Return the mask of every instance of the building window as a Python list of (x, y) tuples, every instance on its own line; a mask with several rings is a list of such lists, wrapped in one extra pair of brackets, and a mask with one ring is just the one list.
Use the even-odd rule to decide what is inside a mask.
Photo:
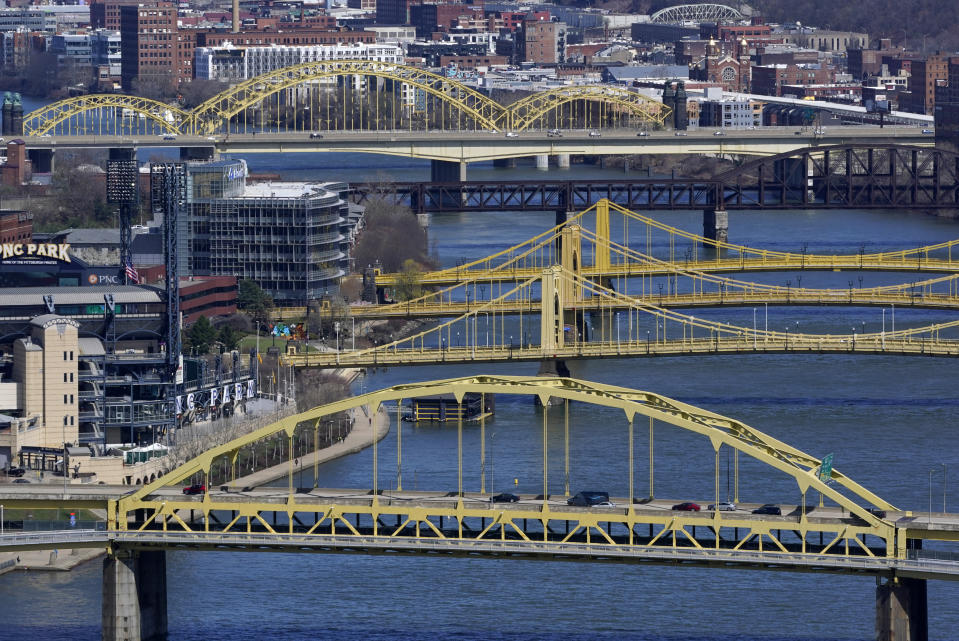
[(68, 395), (65, 394), (63, 397), (63, 401), (65, 405), (66, 404), (68, 403)]
[(67, 358), (68, 353), (69, 352), (65, 351), (63, 353), (63, 360), (66, 361), (68, 360), (68, 356)]
[(70, 397), (70, 404), (72, 405), (74, 402), (74, 395), (71, 394)]
[(65, 416), (63, 418), (63, 424), (64, 426), (68, 425), (68, 418), (69, 417)]

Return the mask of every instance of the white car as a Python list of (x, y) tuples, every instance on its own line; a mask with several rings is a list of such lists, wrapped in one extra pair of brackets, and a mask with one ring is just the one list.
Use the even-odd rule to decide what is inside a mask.
[(509, 131), (511, 132), (506, 132), (505, 137), (510, 138), (517, 138), (520, 136), (515, 132)]
[(673, 134), (676, 136), (687, 136), (687, 132), (685, 131), (677, 131)]
[(589, 136), (592, 137), (599, 137), (601, 136), (601, 132), (594, 130), (589, 132)]
[(723, 131), (719, 130), (715, 131), (713, 133), (714, 136), (724, 136), (725, 134)]
[(730, 502), (721, 502), (717, 504), (711, 504), (707, 507), (709, 511), (736, 511), (737, 507), (734, 503)]
[(639, 137), (645, 137), (650, 135), (648, 131), (641, 131), (637, 133), (638, 138)]
[(933, 134), (935, 133), (934, 130), (930, 129), (924, 129), (920, 132), (923, 134)]
[(596, 503), (591, 507), (616, 507), (616, 504), (612, 502), (608, 501), (601, 501), (603, 502)]

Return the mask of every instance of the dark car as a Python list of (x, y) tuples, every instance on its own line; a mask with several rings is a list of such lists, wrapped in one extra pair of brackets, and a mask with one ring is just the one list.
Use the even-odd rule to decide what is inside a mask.
[(753, 514), (778, 515), (781, 515), (781, 509), (778, 505), (774, 504), (766, 504), (752, 511)]
[(25, 473), (24, 468), (16, 467), (10, 467), (6, 472), (9, 477), (15, 477), (13, 478), (22, 477)]
[(13, 483), (18, 484), (24, 484), (29, 483), (31, 482), (27, 479), (23, 478), (18, 478), (13, 481)]
[(492, 497), (492, 502), (497, 503), (508, 503), (517, 502), (520, 500), (518, 496), (510, 493), (505, 492), (496, 495)]
[(697, 504), (693, 502), (685, 502), (672, 506), (672, 510), (681, 511), (695, 511), (697, 512), (701, 510), (701, 507)]
[(609, 495), (607, 492), (597, 491), (581, 491), (569, 499), (568, 498), (567, 504), (573, 506), (592, 506), (609, 502)]
[(183, 488), (182, 492), (186, 495), (190, 495), (203, 494), (206, 490), (205, 485), (201, 484), (194, 484)]
[(312, 132), (309, 136), (310, 139), (322, 139), (323, 135), (320, 133), (316, 132)]

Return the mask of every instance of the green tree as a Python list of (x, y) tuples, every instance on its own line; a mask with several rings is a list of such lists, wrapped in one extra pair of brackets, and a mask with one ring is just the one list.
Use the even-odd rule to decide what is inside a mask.
[(211, 346), (217, 339), (217, 331), (205, 316), (201, 316), (190, 328), (188, 332), (188, 336), (191, 347), (195, 350), (197, 354), (204, 354), (208, 353)]
[(236, 350), (242, 337), (242, 334), (229, 325), (221, 326), (217, 335), (217, 341), (223, 345), (224, 350), (229, 351)]
[(244, 279), (239, 282), (238, 301), (238, 307), (252, 316), (257, 321), (264, 323), (269, 320), (269, 315), (274, 306), (271, 296), (267, 293), (255, 282), (248, 279)]
[(402, 268), (398, 276), (394, 291), (394, 299), (401, 301), (417, 298), (423, 294), (422, 279), (422, 271), (420, 265), (412, 259), (408, 259), (403, 262)]

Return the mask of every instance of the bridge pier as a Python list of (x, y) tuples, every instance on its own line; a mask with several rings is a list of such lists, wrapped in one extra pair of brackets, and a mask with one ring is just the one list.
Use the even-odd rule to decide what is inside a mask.
[(549, 154), (537, 154), (535, 157), (536, 168), (539, 170), (548, 170), (549, 166)]
[(894, 577), (883, 583), (879, 578), (876, 590), (876, 641), (928, 641), (927, 581), (922, 579)]
[(570, 169), (570, 154), (566, 153), (561, 154), (556, 154), (556, 162), (557, 166), (561, 169)]
[(703, 213), (703, 235), (707, 238), (721, 242), (728, 242), (728, 211), (721, 209), (705, 209)]
[(467, 163), (462, 161), (456, 162), (437, 160), (431, 160), (431, 182), (447, 183), (462, 182), (467, 181)]
[(55, 150), (51, 149), (28, 149), (27, 154), (31, 164), (31, 169), (33, 173), (53, 173), (55, 166)]
[(103, 569), (102, 611), (102, 640), (107, 641), (144, 641), (165, 638), (167, 631), (166, 553), (162, 551), (139, 551), (127, 549), (117, 549), (104, 560)]
[(211, 147), (181, 147), (179, 151), (180, 160), (185, 161), (206, 161), (215, 160), (217, 156), (215, 147), (209, 146)]

